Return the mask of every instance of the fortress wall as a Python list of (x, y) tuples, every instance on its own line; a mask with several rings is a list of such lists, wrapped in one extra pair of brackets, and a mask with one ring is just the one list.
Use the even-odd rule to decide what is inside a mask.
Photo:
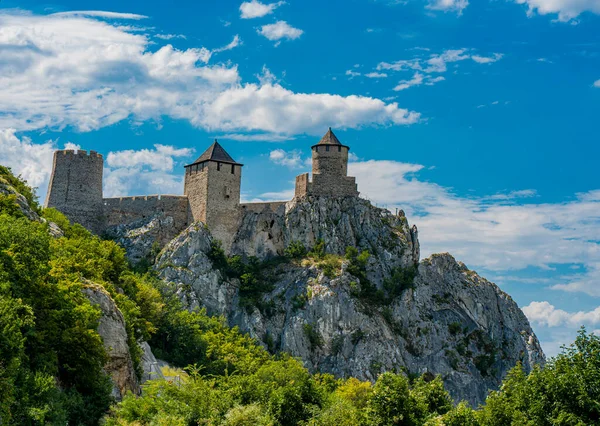
[(313, 176), (316, 174), (343, 176), (347, 176), (348, 148), (344, 146), (330, 146), (322, 145), (313, 147), (312, 152)]
[(295, 192), (295, 197), (301, 197), (309, 193), (311, 184), (309, 178), (309, 173), (305, 173), (296, 177)]
[(206, 199), (206, 204), (208, 207), (206, 213), (206, 223), (213, 236), (222, 242), (224, 249), (228, 251), (232, 243), (233, 238), (239, 225), (240, 210), (239, 206), (240, 202), (241, 180), (242, 167), (239, 165), (233, 165), (226, 163), (211, 162), (207, 163), (208, 188)]
[(186, 196), (164, 195), (154, 195), (150, 196), (123, 197), (117, 198), (107, 198), (103, 199), (103, 209), (106, 227), (129, 223), (149, 217), (156, 213), (163, 213), (167, 216), (173, 217), (175, 223), (179, 225), (183, 229), (188, 223), (188, 200)]
[(268, 210), (272, 212), (276, 212), (281, 206), (285, 206), (288, 201), (280, 201), (276, 202), (272, 202), (252, 203), (245, 203), (240, 205), (243, 211), (249, 211), (259, 213), (263, 212), (264, 210)]
[(206, 223), (206, 214), (208, 187), (208, 163), (201, 164), (196, 164), (185, 168), (184, 190), (184, 194), (188, 197), (189, 201), (188, 222), (191, 223), (199, 221)]
[(359, 192), (358, 191), (356, 182), (354, 177), (314, 174), (313, 176), (313, 180), (310, 193), (315, 195), (332, 196), (342, 197), (345, 196), (358, 196)]
[(53, 169), (46, 200), (44, 206), (55, 208), (63, 213), (71, 221), (82, 225), (91, 231), (97, 233), (101, 231), (102, 209), (102, 194), (103, 156), (94, 151), (88, 152), (84, 150), (59, 150), (54, 152), (53, 163)]

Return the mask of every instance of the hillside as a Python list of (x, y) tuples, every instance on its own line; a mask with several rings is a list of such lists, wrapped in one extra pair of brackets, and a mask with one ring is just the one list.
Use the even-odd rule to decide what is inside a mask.
[(159, 255), (154, 267), (161, 279), (174, 285), (183, 304), (190, 309), (205, 307), (210, 315), (223, 315), (228, 322), (259, 341), (273, 353), (285, 352), (301, 359), (310, 370), (373, 381), (384, 371), (406, 372), (410, 375), (429, 373), (441, 376), (447, 389), (456, 401), (465, 400), (476, 406), (484, 401), (489, 390), (497, 388), (508, 371), (519, 362), (529, 372), (535, 363), (544, 363), (544, 355), (527, 319), (511, 297), (448, 254), (435, 255), (420, 262), (416, 227), (411, 228), (402, 213), (398, 216), (372, 206), (367, 201), (352, 197), (333, 199), (313, 197), (290, 202), (277, 212), (247, 213), (235, 238), (231, 256), (226, 258), (203, 224), (193, 225), (169, 243)]
[[(170, 425), (389, 425), (442, 426), (526, 424), (553, 425), (596, 424), (600, 419), (599, 400), (600, 338), (581, 331), (575, 343), (541, 369), (543, 354), (526, 321), (511, 298), (445, 253), (418, 262), (417, 234), (402, 215), (395, 217), (362, 201), (303, 200), (288, 204), (279, 214), (255, 213), (244, 218), (246, 224), (236, 238), (236, 250), (246, 250), (258, 256), (227, 256), (203, 224), (195, 224), (165, 246), (150, 272), (145, 273), (169, 228), (169, 218), (154, 218), (122, 233), (127, 252), (112, 241), (101, 240), (53, 209), (40, 209), (29, 186), (0, 165), (0, 382), (0, 420), (1, 424)], [(497, 387), (501, 376), (517, 361), (522, 362), (508, 372), (499, 391), (491, 392), (476, 411), (463, 401), (453, 406), (452, 399), (481, 400), (488, 387)], [(134, 254), (139, 258), (133, 266), (126, 259)], [(201, 306), (225, 317), (209, 316)], [(328, 217), (332, 211), (340, 215), (330, 223)], [(240, 325), (249, 336), (226, 323)], [(305, 358), (295, 360), (283, 351)]]

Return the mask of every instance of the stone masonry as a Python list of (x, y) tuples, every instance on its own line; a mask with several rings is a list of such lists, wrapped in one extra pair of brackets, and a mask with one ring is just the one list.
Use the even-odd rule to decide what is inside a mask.
[[(157, 214), (174, 218), (174, 231), (179, 232), (192, 223), (200, 221), (207, 226), (215, 238), (220, 240), (228, 251), (244, 215), (250, 212), (259, 212), (265, 210), (275, 211), (284, 203), (280, 202), (264, 203), (240, 203), (241, 176), (243, 164), (237, 163), (216, 140), (195, 162), (185, 166), (184, 195), (161, 195), (109, 198), (102, 197), (103, 156), (93, 151), (60, 150), (54, 153), (53, 171), (50, 182), (45, 206), (55, 208), (62, 212), (73, 222), (79, 223), (94, 233), (100, 234), (114, 227), (146, 220)], [(347, 176), (348, 146), (341, 144), (330, 128), (320, 141), (312, 147), (312, 182), (308, 173), (296, 177), (295, 199), (311, 195), (333, 197), (359, 196), (355, 179)]]

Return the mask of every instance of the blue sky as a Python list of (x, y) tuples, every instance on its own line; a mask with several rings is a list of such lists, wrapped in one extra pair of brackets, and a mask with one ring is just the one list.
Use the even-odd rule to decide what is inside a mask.
[(571, 342), (579, 325), (600, 330), (600, 200), (598, 116), (600, 105), (600, 0), (420, 0), (398, 1), (359, 0), (262, 2), (254, 1), (188, 2), (176, 6), (154, 1), (65, 1), (58, 3), (4, 0), (0, 9), (0, 163), (11, 165), (45, 195), (53, 149), (68, 147), (98, 150), (106, 158), (105, 191), (109, 196), (182, 192), (181, 166), (197, 157), (216, 136), (235, 159), (244, 163), (243, 200), (289, 199), (294, 176), (308, 170), (309, 146), (332, 125), (338, 137), (352, 148), (351, 174), (357, 176), (360, 192), (377, 205), (403, 209), (419, 228), (423, 255), (446, 250), (503, 288), (523, 307), (548, 354), (555, 354), (560, 345)]

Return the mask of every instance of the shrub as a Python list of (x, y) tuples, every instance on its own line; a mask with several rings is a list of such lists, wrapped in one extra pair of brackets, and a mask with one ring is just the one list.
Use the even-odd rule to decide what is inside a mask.
[(461, 332), (462, 328), (461, 324), (458, 322), (453, 322), (448, 325), (448, 330), (450, 334), (455, 335), (460, 332)]
[(289, 259), (299, 259), (303, 258), (307, 255), (307, 251), (304, 245), (299, 241), (292, 241), (284, 251), (284, 255)]
[(315, 350), (323, 346), (323, 340), (321, 335), (317, 329), (311, 324), (303, 324), (303, 331), (309, 342), (311, 351)]

